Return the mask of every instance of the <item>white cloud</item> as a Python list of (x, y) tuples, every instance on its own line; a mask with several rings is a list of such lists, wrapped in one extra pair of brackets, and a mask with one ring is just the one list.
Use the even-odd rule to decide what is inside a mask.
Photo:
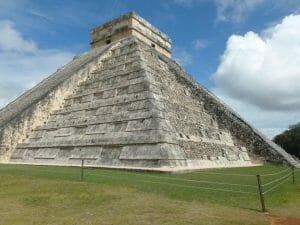
[(215, 0), (215, 2), (217, 10), (217, 21), (225, 21), (240, 22), (244, 20), (248, 13), (255, 10), (256, 8), (266, 1), (267, 0)]
[(300, 110), (300, 19), (300, 15), (291, 15), (284, 18), (281, 23), (265, 30), (260, 34), (255, 33), (250, 31), (243, 36), (236, 35), (232, 35), (228, 40), (226, 49), (222, 56), (220, 64), (216, 72), (213, 77), (219, 88), (231, 96), (237, 99), (242, 99), (247, 102), (267, 110), (293, 111)]
[(14, 25), (11, 21), (7, 20), (1, 20), (0, 23), (0, 50), (8, 51), (9, 50), (14, 50), (24, 52), (33, 52), (37, 50), (37, 47), (33, 41), (29, 40), (24, 40), (24, 39), (20, 33), (14, 29)]
[(13, 22), (6, 20), (0, 20), (0, 108), (15, 98), (27, 89), (33, 86), (44, 78), (48, 76), (56, 70), (60, 66), (64, 64), (72, 58), (73, 54), (68, 52), (52, 49), (40, 49), (34, 41), (25, 39), (19, 31), (15, 29)]

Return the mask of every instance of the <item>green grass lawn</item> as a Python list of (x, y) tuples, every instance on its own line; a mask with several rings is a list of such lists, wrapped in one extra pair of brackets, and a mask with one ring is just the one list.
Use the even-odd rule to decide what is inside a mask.
[[(285, 167), (267, 165), (259, 167), (217, 169), (200, 172), (177, 174), (146, 173), (104, 169), (84, 169), (84, 182), (80, 182), (80, 168), (70, 167), (37, 166), (21, 165), (8, 165), (0, 164), (0, 224), (6, 225), (33, 224), (114, 224), (208, 224), (269, 224), (269, 217), (259, 212), (260, 208), (257, 185), (256, 174), (271, 174), (285, 169)], [(292, 178), (288, 177), (286, 183), (269, 192), (265, 196), (265, 200), (268, 211), (272, 215), (295, 217), (300, 219), (300, 171), (296, 172), (296, 184), (292, 185)], [(286, 171), (272, 176), (262, 176), (263, 184), (274, 181), (291, 172)], [(264, 192), (280, 182), (264, 186)], [(230, 174), (243, 174), (248, 176), (235, 176)]]

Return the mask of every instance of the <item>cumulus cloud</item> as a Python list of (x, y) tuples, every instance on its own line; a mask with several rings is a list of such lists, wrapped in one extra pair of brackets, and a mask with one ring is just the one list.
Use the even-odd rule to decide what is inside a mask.
[(257, 8), (259, 6), (267, 0), (215, 0), (216, 7), (217, 11), (217, 21), (225, 21), (240, 22), (244, 20), (246, 15)]
[(3, 20), (1, 21), (0, 22), (0, 50), (8, 51), (9, 50), (13, 50), (27, 52), (33, 52), (37, 50), (37, 47), (33, 41), (29, 40), (24, 40), (20, 33), (15, 30), (13, 26), (15, 25), (10, 21), (8, 20)]
[(13, 22), (8, 20), (0, 20), (0, 107), (2, 107), (26, 90), (32, 87), (37, 83), (55, 71), (60, 66), (64, 64), (72, 58), (73, 54), (68, 52), (52, 49), (40, 49), (34, 41), (25, 39), (22, 35), (15, 27)]
[(291, 15), (284, 18), (280, 23), (265, 30), (259, 34), (250, 31), (243, 36), (237, 35), (233, 35), (228, 39), (226, 49), (221, 58), (221, 61), (213, 77), (218, 87), (232, 97), (246, 101), (263, 109), (268, 110), (295, 111), (300, 109), (300, 19), (300, 15)]

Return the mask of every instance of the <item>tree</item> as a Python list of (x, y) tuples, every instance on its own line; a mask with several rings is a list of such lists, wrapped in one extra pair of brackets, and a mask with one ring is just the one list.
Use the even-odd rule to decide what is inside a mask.
[(289, 126), (289, 129), (278, 135), (274, 137), (273, 141), (277, 144), (279, 145), (289, 153), (299, 158), (300, 160), (300, 123), (299, 123)]

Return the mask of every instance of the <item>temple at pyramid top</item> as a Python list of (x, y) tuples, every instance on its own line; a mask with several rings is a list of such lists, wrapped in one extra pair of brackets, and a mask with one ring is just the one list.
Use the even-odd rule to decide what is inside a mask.
[(135, 13), (131, 12), (113, 20), (91, 30), (91, 45), (92, 49), (104, 46), (109, 44), (120, 40), (129, 36), (134, 36), (148, 45), (154, 48), (159, 52), (170, 58), (171, 54), (171, 39), (165, 34), (160, 31), (148, 22)]

